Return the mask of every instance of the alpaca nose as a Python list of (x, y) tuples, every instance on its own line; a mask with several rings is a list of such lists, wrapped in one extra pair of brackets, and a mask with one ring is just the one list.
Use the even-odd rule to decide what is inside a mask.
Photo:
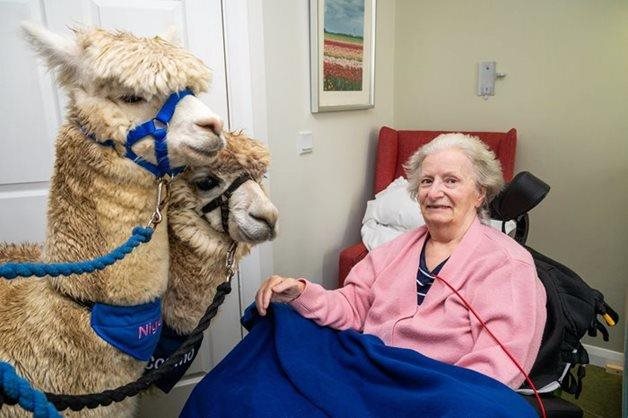
[(201, 128), (207, 130), (211, 131), (213, 133), (217, 136), (221, 136), (223, 129), (223, 122), (219, 118), (215, 117), (206, 117), (208, 118), (203, 118), (196, 121), (195, 124)]
[(278, 216), (278, 211), (274, 206), (271, 208), (267, 208), (263, 213), (259, 213), (249, 212), (249, 216), (257, 221), (265, 224), (271, 232), (275, 230), (275, 228)]

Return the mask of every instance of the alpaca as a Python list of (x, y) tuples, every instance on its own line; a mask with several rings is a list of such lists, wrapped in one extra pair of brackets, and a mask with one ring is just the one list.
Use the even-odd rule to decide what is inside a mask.
[[(105, 253), (126, 240), (133, 227), (146, 224), (155, 210), (157, 182), (153, 173), (168, 174), (168, 160), (172, 167), (208, 164), (225, 144), (221, 120), (194, 95), (207, 90), (211, 74), (202, 62), (183, 49), (159, 37), (141, 38), (122, 32), (113, 33), (98, 29), (77, 29), (73, 41), (27, 23), (23, 27), (29, 41), (45, 59), (69, 97), (68, 116), (57, 137), (55, 165), (49, 193), (46, 236), (41, 251), (41, 260), (47, 262), (86, 260)], [(120, 351), (100, 337), (90, 325), (90, 310), (83, 305), (90, 301), (101, 305), (132, 306), (155, 301), (166, 291), (169, 265), (168, 233), (166, 225), (156, 227), (151, 241), (138, 247), (123, 260), (99, 272), (57, 278), (0, 280), (0, 359), (8, 361), (36, 387), (49, 392), (75, 394), (99, 392), (134, 380), (142, 374), (146, 361)], [(183, 91), (167, 126), (166, 147), (149, 137), (142, 138), (129, 149), (126, 139), (135, 126), (153, 118), (172, 93)], [(106, 407), (67, 413), (67, 416), (99, 416), (128, 417), (134, 415), (136, 400), (132, 398)], [(20, 408), (5, 405), (0, 411), (0, 417), (27, 416)], [(16, 252), (20, 247), (2, 247), (9, 252)]]
[[(274, 238), (278, 211), (268, 198), (261, 184), (261, 180), (267, 169), (270, 159), (267, 149), (258, 142), (239, 134), (228, 134), (226, 146), (209, 165), (190, 169), (172, 183), (170, 207), (168, 213), (168, 227), (170, 250), (170, 275), (166, 292), (162, 302), (162, 310), (165, 324), (180, 336), (188, 335), (196, 326), (215, 295), (217, 286), (226, 280), (224, 261), (229, 247), (234, 242), (238, 243), (235, 258), (236, 263), (249, 252), (252, 245)], [(225, 232), (219, 209), (199, 216), (205, 206), (224, 192), (234, 180), (244, 174), (252, 179), (243, 183), (233, 194), (229, 202), (228, 232)], [(39, 259), (42, 249), (36, 244), (26, 245), (0, 244), (0, 263), (11, 261), (34, 261)]]
[[(249, 252), (252, 245), (274, 238), (278, 213), (261, 186), (261, 181), (270, 161), (269, 153), (263, 145), (241, 134), (229, 134), (226, 146), (211, 163), (203, 167), (195, 168), (183, 174), (183, 181), (173, 183), (168, 225), (170, 245), (170, 277), (162, 306), (164, 323), (179, 335), (187, 335), (196, 327), (214, 297), (218, 285), (228, 279), (225, 272), (225, 261), (228, 249), (233, 242), (238, 243), (235, 255), (236, 262)], [(199, 217), (202, 208), (218, 197), (237, 179), (243, 175), (251, 177), (234, 191), (228, 203), (229, 213), (226, 232), (219, 207)]]
[[(240, 134), (228, 134), (226, 148), (220, 152), (215, 160), (207, 166), (194, 168), (183, 174), (183, 181), (178, 181), (173, 185), (168, 224), (171, 260), (169, 281), (162, 305), (164, 325), (160, 342), (152, 356), (147, 368), (159, 368), (174, 351), (181, 345), (197, 326), (216, 294), (218, 285), (231, 278), (225, 262), (231, 258), (235, 266), (254, 244), (274, 238), (278, 213), (263, 189), (261, 181), (269, 163), (268, 150), (259, 143)], [(182, 376), (195, 358), (202, 340), (198, 340), (194, 346), (190, 347), (177, 365), (154, 384), (167, 393)], [(217, 202), (222, 202), (222, 207), (217, 207)]]

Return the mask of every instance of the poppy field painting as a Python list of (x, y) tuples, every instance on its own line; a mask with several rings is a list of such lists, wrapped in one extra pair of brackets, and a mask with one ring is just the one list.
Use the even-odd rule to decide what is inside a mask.
[(340, 110), (363, 109), (373, 107), (374, 69), (375, 0), (310, 0), (311, 46), (312, 112)]
[(323, 90), (328, 91), (353, 91), (362, 90), (362, 73), (364, 30), (364, 0), (327, 0), (325, 4), (323, 64)]

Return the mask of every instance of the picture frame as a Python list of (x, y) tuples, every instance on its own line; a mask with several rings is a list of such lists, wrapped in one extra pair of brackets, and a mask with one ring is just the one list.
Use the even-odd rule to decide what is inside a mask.
[(310, 0), (310, 63), (311, 93), (311, 113), (347, 110), (366, 109), (374, 107), (375, 71), (376, 0)]

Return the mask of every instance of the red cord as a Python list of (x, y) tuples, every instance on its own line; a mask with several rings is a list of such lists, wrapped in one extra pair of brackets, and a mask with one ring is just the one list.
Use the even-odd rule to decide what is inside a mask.
[(541, 414), (542, 418), (547, 418), (546, 412), (542, 401), (538, 391), (529, 376), (524, 370), (517, 360), (513, 356), (496, 337), (462, 295), (457, 291), (444, 279), (437, 275), (435, 277), (444, 283), (460, 298), (465, 305), (473, 314), (480, 323), (517, 367), (525, 377), (528, 383), (533, 391), (541, 410)]

